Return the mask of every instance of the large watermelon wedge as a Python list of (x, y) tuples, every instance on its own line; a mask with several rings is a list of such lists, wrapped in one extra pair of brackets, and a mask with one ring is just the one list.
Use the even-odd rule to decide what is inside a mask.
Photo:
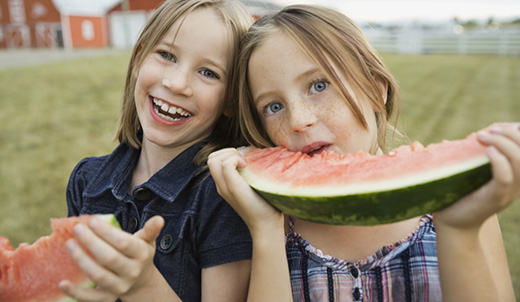
[(385, 155), (373, 155), (363, 152), (343, 155), (327, 152), (312, 156), (298, 152), (292, 152), (280, 147), (260, 149), (249, 147), (239, 148), (247, 163), (247, 168), (238, 170), (244, 179), (262, 196), (280, 211), (298, 218), (316, 222), (341, 225), (370, 225), (391, 223), (442, 209), (481, 186), (491, 178), (491, 170), (489, 161), (485, 154), (486, 147), (479, 143), (475, 133), (462, 140), (446, 141), (425, 147), (418, 142), (397, 148)]
[[(94, 285), (79, 268), (66, 251), (65, 243), (69, 238), (73, 238), (73, 227), (79, 223), (86, 223), (95, 215), (83, 215), (74, 217), (51, 219), (52, 235), (41, 237), (33, 244), (23, 243), (14, 250), (7, 238), (0, 236), (0, 302), (21, 302), (76, 301), (65, 296), (58, 286), (59, 282), (66, 279), (86, 287), (93, 287)], [(118, 227), (120, 226), (113, 214), (106, 215), (98, 215), (98, 217)]]

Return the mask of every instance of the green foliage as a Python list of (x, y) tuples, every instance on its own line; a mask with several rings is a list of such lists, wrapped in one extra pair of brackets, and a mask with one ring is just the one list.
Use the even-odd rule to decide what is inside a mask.
[[(0, 71), (0, 183), (0, 214), (0, 236), (9, 237), (15, 247), (21, 242), (32, 242), (37, 238), (50, 233), (49, 218), (66, 216), (65, 188), (71, 171), (79, 160), (87, 156), (97, 156), (109, 153), (117, 145), (112, 139), (115, 130), (129, 55), (101, 57)], [(398, 126), (412, 141), (417, 140), (425, 144), (447, 139), (458, 139), (498, 121), (520, 121), (520, 62), (519, 57), (438, 55), (408, 56), (385, 54), (384, 60), (401, 85), (403, 98)], [(517, 230), (520, 223), (520, 200), (499, 215), (516, 293), (520, 297), (520, 235)]]

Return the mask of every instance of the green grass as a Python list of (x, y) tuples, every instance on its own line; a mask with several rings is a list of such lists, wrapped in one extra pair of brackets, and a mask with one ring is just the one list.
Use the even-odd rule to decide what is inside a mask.
[(79, 60), (33, 67), (12, 69), (0, 72), (0, 195), (3, 199), (0, 203), (0, 235), (8, 236), (15, 246), (20, 242), (33, 242), (37, 237), (50, 233), (49, 218), (54, 217), (66, 216), (65, 189), (69, 175), (75, 164), (83, 157), (106, 154), (115, 146), (112, 139), (117, 118), (125, 74), (127, 58), (121, 56)]
[[(0, 203), (0, 235), (9, 237), (14, 246), (22, 242), (33, 242), (36, 238), (50, 233), (49, 218), (66, 216), (65, 189), (70, 172), (81, 158), (109, 153), (116, 146), (112, 140), (118, 114), (128, 56), (118, 55), (0, 71), (0, 195), (3, 199)], [(405, 56), (385, 54), (383, 58), (402, 87), (403, 99), (399, 123), (411, 140), (418, 140), (425, 144), (442, 140), (461, 138), (494, 122), (520, 120), (520, 57), (438, 55), (420, 56)], [(516, 294), (520, 298), (520, 234), (517, 230), (520, 223), (520, 200), (499, 214)]]

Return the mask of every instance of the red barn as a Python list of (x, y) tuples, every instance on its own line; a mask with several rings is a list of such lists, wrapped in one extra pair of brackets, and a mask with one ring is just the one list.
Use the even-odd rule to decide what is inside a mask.
[(101, 48), (109, 46), (109, 32), (107, 26), (107, 21), (106, 12), (112, 6), (114, 2), (120, 0), (112, 0), (107, 3), (99, 1), (87, 0), (52, 0), (60, 14), (61, 25), (63, 31), (64, 47), (69, 49), (80, 48)]
[[(0, 48), (25, 48), (29, 47), (42, 48), (51, 48), (64, 47), (68, 49), (83, 48), (101, 48), (105, 47), (128, 48), (132, 47), (144, 25), (155, 9), (162, 4), (165, 0), (0, 0)], [(258, 0), (241, 0), (255, 18), (271, 10), (275, 10), (280, 7), (271, 3)]]
[(63, 45), (62, 35), (61, 30), (60, 15), (51, 0), (2, 0), (0, 3), (0, 48), (42, 47), (59, 47)]

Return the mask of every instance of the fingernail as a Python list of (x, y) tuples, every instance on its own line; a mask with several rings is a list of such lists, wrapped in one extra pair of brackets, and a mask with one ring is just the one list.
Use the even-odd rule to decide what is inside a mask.
[(498, 154), (498, 150), (495, 148), (497, 147), (491, 146), (487, 148), (487, 152), (489, 156), (496, 156), (494, 155)]
[(478, 133), (478, 138), (484, 141), (488, 140), (490, 136), (488, 132), (481, 131), (479, 132)]
[(499, 134), (502, 133), (502, 128), (494, 127), (493, 127), (489, 129), (490, 132), (495, 134)]
[(75, 248), (76, 250), (77, 245), (76, 244), (73, 240), (70, 239), (66, 241), (66, 247), (69, 252), (72, 252)]
[(89, 224), (90, 227), (94, 229), (98, 227), (99, 226), (99, 222), (97, 218), (93, 217), (95, 218), (90, 219)]
[(76, 224), (78, 225), (75, 225), (73, 229), (74, 229), (74, 233), (77, 235), (81, 235), (84, 231), (84, 226), (80, 224)]

